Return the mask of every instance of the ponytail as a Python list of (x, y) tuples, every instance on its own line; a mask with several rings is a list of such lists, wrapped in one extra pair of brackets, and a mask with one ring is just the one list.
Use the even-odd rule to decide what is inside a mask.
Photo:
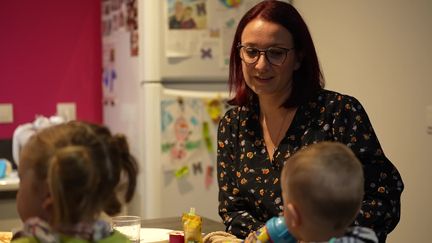
[(98, 211), (100, 211), (102, 200), (98, 198), (98, 186), (101, 182), (101, 176), (92, 159), (92, 157), (87, 148), (83, 146), (68, 146), (58, 150), (52, 158), (48, 170), (48, 184), (53, 201), (53, 212), (52, 225), (59, 226), (62, 224), (74, 224), (80, 221), (88, 221), (93, 219)]

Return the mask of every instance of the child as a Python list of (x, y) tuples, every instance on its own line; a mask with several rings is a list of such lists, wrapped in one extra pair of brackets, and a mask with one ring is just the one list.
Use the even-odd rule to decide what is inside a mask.
[(103, 211), (111, 216), (121, 212), (122, 203), (131, 201), (135, 190), (137, 171), (137, 164), (134, 158), (129, 152), (128, 144), (124, 136), (118, 135), (112, 135), (108, 129), (102, 126), (89, 124), (81, 122), (70, 122), (46, 128), (33, 135), (25, 145), (21, 153), (18, 171), (20, 179), (20, 186), (17, 196), (17, 209), (21, 219), (24, 223), (23, 229), (14, 235), (12, 242), (108, 242), (130, 242), (125, 236), (116, 231), (112, 231), (109, 223), (98, 219)]
[(327, 241), (332, 242), (378, 242), (376, 235), (371, 229), (360, 227), (350, 227), (359, 211), (364, 193), (364, 183), (362, 165), (350, 149), (342, 144), (334, 142), (322, 142), (310, 146), (298, 152), (288, 159), (282, 171), (281, 180), (284, 209), (284, 216), (288, 229), (296, 239), (307, 242)]

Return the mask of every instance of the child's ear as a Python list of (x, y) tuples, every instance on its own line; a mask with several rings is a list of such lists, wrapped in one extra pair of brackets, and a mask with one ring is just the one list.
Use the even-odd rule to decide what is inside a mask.
[(301, 217), (297, 209), (293, 204), (289, 203), (286, 205), (286, 209), (289, 216), (288, 222), (286, 222), (288, 226), (288, 228), (293, 228), (298, 227), (301, 223)]
[(51, 197), (51, 194), (46, 194), (46, 195), (42, 202), (42, 209), (43, 211), (41, 217), (48, 221), (49, 223), (52, 219), (54, 202), (52, 195)]
[(42, 203), (42, 207), (45, 211), (49, 211), (51, 210), (53, 205), (53, 201), (54, 201), (52, 196), (51, 193), (47, 193)]
[(42, 196), (43, 194), (42, 208), (47, 212), (51, 210), (53, 204), (54, 198), (53, 200), (52, 194), (49, 189), (49, 187), (47, 183), (44, 183), (43, 188), (41, 191)]

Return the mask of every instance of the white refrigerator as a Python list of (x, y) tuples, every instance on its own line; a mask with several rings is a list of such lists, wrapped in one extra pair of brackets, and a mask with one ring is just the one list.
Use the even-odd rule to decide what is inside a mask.
[[(239, 19), (257, 1), (185, 0), (130, 0), (126, 1), (112, 0), (103, 0), (102, 4), (103, 84), (103, 121), (113, 132), (125, 134), (129, 141), (132, 153), (137, 157), (140, 168), (137, 190), (133, 201), (127, 209), (129, 214), (140, 215), (144, 218), (153, 218), (179, 216), (193, 206), (197, 213), (205, 217), (220, 221), (218, 214), (218, 191), (216, 175), (216, 135), (217, 121), (228, 108), (224, 103), (227, 97), (228, 56), (232, 38)], [(195, 24), (193, 28), (178, 28), (169, 26), (169, 17), (175, 14), (177, 2), (181, 2), (184, 10), (190, 6)]]

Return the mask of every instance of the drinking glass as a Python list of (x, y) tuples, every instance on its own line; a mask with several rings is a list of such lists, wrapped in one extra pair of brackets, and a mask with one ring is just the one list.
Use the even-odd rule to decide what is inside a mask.
[(127, 236), (130, 240), (133, 243), (139, 243), (140, 241), (141, 217), (137, 216), (114, 216), (116, 217), (112, 217), (112, 228)]

